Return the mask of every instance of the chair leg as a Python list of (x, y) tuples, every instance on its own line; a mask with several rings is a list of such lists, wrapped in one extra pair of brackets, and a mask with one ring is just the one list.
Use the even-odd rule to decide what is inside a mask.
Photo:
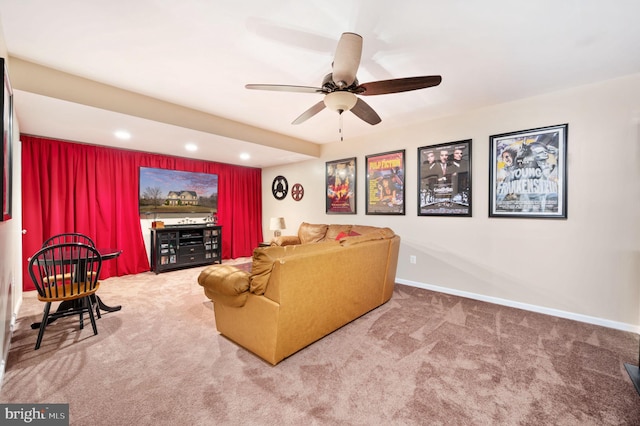
[(41, 344), (42, 339), (43, 337), (44, 331), (48, 322), (48, 318), (51, 305), (51, 302), (47, 302), (45, 305), (43, 316), (40, 326), (36, 344), (35, 346), (35, 350), (38, 350)]
[(84, 301), (81, 301), (79, 312), (79, 320), (80, 324), (79, 328), (81, 331), (84, 327), (84, 317), (83, 319), (84, 310), (83, 305), (84, 307)]
[(93, 306), (95, 306), (95, 311), (97, 315), (98, 320), (99, 319), (101, 318), (100, 308), (97, 297), (95, 294), (91, 296), (91, 301), (93, 302)]
[(96, 322), (93, 311), (94, 307), (93, 303), (90, 297), (87, 297), (85, 301), (88, 305), (88, 310), (90, 317), (91, 322), (94, 333), (94, 336), (98, 334)]

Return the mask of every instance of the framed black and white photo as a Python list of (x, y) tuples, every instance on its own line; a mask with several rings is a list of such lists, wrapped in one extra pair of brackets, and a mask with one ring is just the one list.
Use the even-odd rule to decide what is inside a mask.
[(4, 58), (0, 58), (0, 67), (2, 71), (3, 83), (3, 88), (2, 97), (0, 101), (2, 105), (2, 143), (0, 155), (0, 188), (2, 203), (2, 211), (0, 215), (0, 221), (6, 221), (10, 219), (12, 214), (12, 138), (13, 132), (12, 128), (13, 124), (13, 94), (9, 79), (6, 61)]
[(356, 214), (356, 157), (339, 160), (326, 162), (325, 175), (326, 173), (326, 213), (331, 214)]
[(568, 124), (563, 124), (490, 136), (490, 189), (489, 217), (552, 218), (567, 219), (567, 144)]
[(472, 215), (471, 145), (471, 139), (418, 148), (418, 216), (468, 216)]
[(366, 214), (395, 215), (405, 215), (405, 189), (404, 184), (405, 162), (405, 149), (396, 151), (366, 156)]

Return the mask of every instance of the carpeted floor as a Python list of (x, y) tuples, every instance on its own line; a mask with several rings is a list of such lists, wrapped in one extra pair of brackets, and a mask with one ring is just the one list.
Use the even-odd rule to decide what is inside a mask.
[(33, 350), (38, 330), (30, 330), (29, 323), (40, 320), (42, 305), (31, 292), (26, 294), (12, 342), (0, 402), (43, 403), (70, 403), (71, 425), (370, 425), (375, 424), (420, 425), (640, 425), (640, 399), (622, 364), (638, 362), (638, 335), (405, 286), (397, 285), (391, 301), (299, 352), (273, 367), (216, 333), (213, 308), (196, 281), (200, 268), (158, 274), (148, 273), (105, 280), (99, 293), (107, 304), (123, 303), (122, 311), (104, 314), (98, 322), (99, 335), (94, 336), (89, 325), (79, 332), (77, 318), (62, 319), (47, 328), (40, 351)]

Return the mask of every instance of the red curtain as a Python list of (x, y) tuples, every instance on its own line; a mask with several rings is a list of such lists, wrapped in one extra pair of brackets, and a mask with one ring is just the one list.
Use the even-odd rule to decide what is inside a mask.
[(22, 201), (23, 227), (27, 232), (23, 238), (23, 290), (35, 289), (27, 271), (27, 259), (40, 248), (43, 241), (53, 234), (65, 232), (82, 232), (93, 238), (97, 246), (122, 249), (122, 254), (117, 259), (104, 262), (101, 279), (149, 271), (150, 267), (144, 243), (138, 208), (139, 188), (139, 166), (218, 174), (218, 224), (222, 226), (222, 257), (227, 258), (249, 256), (262, 239), (261, 210), (261, 170), (219, 163), (60, 141), (25, 135), (21, 135), (22, 149)]

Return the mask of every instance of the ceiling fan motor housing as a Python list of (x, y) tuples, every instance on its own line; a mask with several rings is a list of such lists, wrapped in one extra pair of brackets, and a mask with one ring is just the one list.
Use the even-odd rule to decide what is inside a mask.
[(322, 85), (322, 91), (325, 93), (329, 93), (341, 90), (353, 92), (358, 88), (359, 83), (357, 77), (352, 84), (347, 87), (338, 87), (333, 79), (333, 74), (329, 73), (323, 78)]

